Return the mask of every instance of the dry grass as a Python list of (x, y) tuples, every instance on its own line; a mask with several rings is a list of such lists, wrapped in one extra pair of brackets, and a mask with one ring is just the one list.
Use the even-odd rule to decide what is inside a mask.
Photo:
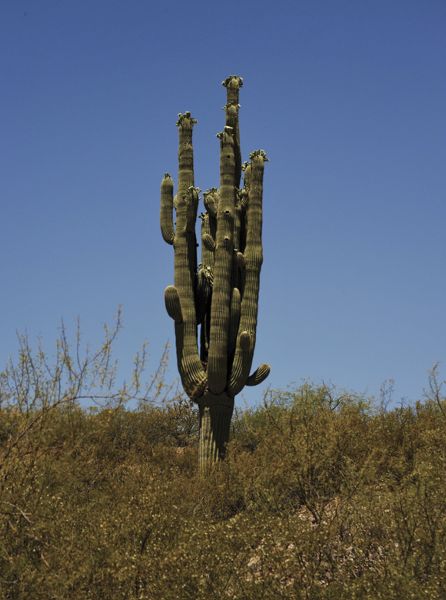
[(409, 408), (374, 409), (361, 399), (347, 396), (334, 400), (328, 389), (306, 386), (294, 392), (277, 393), (268, 405), (237, 415), (228, 460), (204, 481), (197, 476), (196, 439), (196, 415), (186, 401), (178, 400), (163, 407), (130, 412), (120, 407), (89, 413), (70, 403), (45, 412), (29, 427), (38, 410), (22, 411), (11, 405), (0, 411), (0, 596), (1, 600), (101, 599), (126, 600), (213, 599), (257, 600), (261, 598), (317, 599), (446, 598), (446, 435), (445, 404), (439, 397)]

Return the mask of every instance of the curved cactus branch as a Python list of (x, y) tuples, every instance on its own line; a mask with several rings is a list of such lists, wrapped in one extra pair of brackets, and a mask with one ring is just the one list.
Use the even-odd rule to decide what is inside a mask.
[(267, 364), (262, 364), (247, 378), (246, 385), (249, 386), (254, 386), (258, 385), (264, 381), (268, 376), (270, 372), (270, 366)]
[(164, 294), (166, 310), (170, 317), (177, 323), (182, 323), (183, 321), (180, 300), (178, 292), (175, 286), (168, 286), (165, 290)]
[(234, 361), (228, 387), (228, 391), (231, 396), (236, 396), (243, 388), (249, 375), (252, 360), (253, 340), (251, 335), (246, 331), (242, 331), (239, 336), (237, 343), (237, 352), (234, 358)]

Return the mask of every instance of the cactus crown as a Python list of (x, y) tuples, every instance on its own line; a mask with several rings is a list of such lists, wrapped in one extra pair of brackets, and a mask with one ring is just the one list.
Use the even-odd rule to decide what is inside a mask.
[(256, 158), (262, 158), (264, 162), (268, 161), (268, 159), (265, 151), (261, 149), (259, 149), (250, 153), (250, 159), (252, 160)]
[(243, 78), (237, 75), (231, 75), (226, 78), (226, 79), (222, 81), (222, 85), (227, 88), (240, 89), (243, 85)]
[(176, 123), (177, 127), (188, 128), (192, 128), (198, 121), (194, 118), (191, 116), (191, 112), (187, 111), (186, 112), (178, 114), (178, 118)]

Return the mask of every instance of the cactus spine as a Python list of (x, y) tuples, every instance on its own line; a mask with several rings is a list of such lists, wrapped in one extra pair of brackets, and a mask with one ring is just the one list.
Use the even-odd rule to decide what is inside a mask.
[[(250, 375), (256, 336), (260, 272), (263, 260), (262, 243), (262, 207), (264, 163), (267, 159), (263, 149), (251, 153), (249, 162), (241, 164), (239, 121), (239, 91), (243, 84), (242, 77), (232, 75), (222, 82), (227, 91), (227, 102), (225, 106), (226, 122), (224, 130), (216, 136), (220, 139), (220, 185), (203, 193), (205, 212), (201, 214), (201, 262), (197, 265), (197, 242), (195, 228), (200, 190), (194, 186), (192, 131), (196, 121), (189, 112), (180, 114), (177, 123), (179, 133), (177, 193), (174, 197), (173, 179), (166, 173), (161, 184), (161, 199), (160, 220), (163, 239), (174, 247), (174, 286), (168, 286), (165, 291), (165, 304), (168, 313), (175, 323), (177, 365), (185, 392), (199, 406), (200, 422), (199, 461), (200, 472), (206, 473), (216, 461), (224, 457), (228, 440), (235, 397), (245, 385), (257, 385), (266, 379), (271, 368), (264, 363)], [(240, 185), (242, 169), (244, 173), (243, 189)], [(173, 216), (174, 208), (176, 215), (175, 224)]]

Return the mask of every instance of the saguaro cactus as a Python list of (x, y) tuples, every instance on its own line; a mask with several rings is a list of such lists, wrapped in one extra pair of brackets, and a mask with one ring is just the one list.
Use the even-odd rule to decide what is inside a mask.
[[(269, 375), (270, 367), (264, 363), (250, 375), (256, 338), (260, 271), (263, 259), (261, 234), (262, 230), (262, 199), (264, 163), (267, 159), (264, 150), (257, 150), (251, 153), (249, 162), (241, 163), (239, 124), (239, 91), (243, 84), (242, 77), (231, 75), (222, 82), (227, 91), (226, 124), (223, 131), (216, 136), (220, 139), (220, 185), (203, 193), (205, 210), (201, 215), (201, 262), (197, 265), (197, 242), (195, 228), (200, 190), (194, 186), (192, 131), (196, 122), (189, 111), (179, 115), (177, 125), (179, 132), (178, 162), (179, 166), (177, 191), (174, 197), (174, 184), (170, 175), (166, 172), (161, 184), (161, 230), (164, 240), (174, 248), (174, 285), (165, 289), (165, 302), (167, 311), (175, 323), (177, 364), (184, 389), (191, 399), (198, 404), (200, 419), (199, 464), (202, 473), (206, 472), (212, 464), (224, 457), (230, 429), (235, 397), (245, 385), (258, 385)], [(242, 189), (240, 183), (242, 170), (245, 177)], [(176, 213), (175, 224), (173, 217), (174, 208)]]

